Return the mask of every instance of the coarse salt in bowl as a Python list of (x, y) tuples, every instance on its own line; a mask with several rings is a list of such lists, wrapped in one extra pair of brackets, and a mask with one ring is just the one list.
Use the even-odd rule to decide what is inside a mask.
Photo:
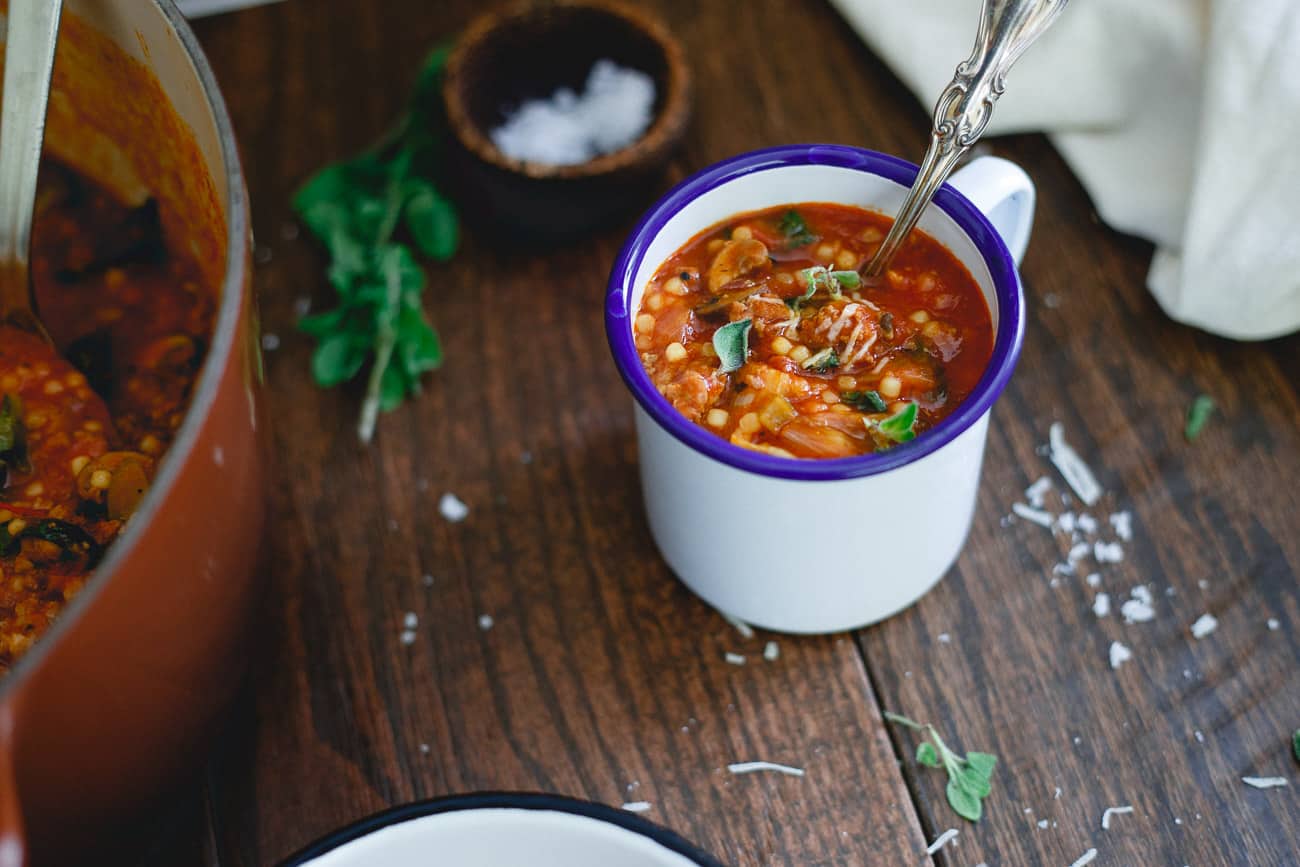
[(995, 331), (992, 356), (975, 389), (948, 417), (913, 441), (876, 454), (829, 460), (783, 458), (741, 448), (687, 420), (659, 393), (644, 370), (633, 337), (633, 321), (646, 285), (662, 263), (697, 233), (737, 214), (798, 202), (832, 202), (896, 214), (918, 169), (913, 164), (871, 151), (838, 145), (796, 145), (747, 153), (702, 170), (667, 193), (641, 220), (613, 266), (606, 302), (606, 331), (618, 369), (634, 397), (643, 493), (651, 532), (666, 562), (689, 588), (727, 615), (771, 630), (821, 634), (875, 623), (912, 603), (938, 582), (960, 552), (971, 523), (992, 404), (1005, 387), (1018, 357), (1024, 329), (1023, 292), (1015, 266), (1028, 241), (1035, 191), (1026, 174), (1012, 163), (991, 157), (973, 161), (940, 190), (919, 227), (947, 247), (970, 272), (986, 298)]

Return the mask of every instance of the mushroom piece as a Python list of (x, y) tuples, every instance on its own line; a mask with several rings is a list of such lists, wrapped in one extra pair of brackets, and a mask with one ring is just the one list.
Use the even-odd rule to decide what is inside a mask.
[(767, 247), (755, 238), (729, 240), (718, 252), (709, 268), (707, 280), (709, 291), (714, 297), (728, 284), (770, 264)]
[(147, 456), (136, 452), (121, 451), (107, 453), (89, 462), (77, 476), (78, 495), (84, 500), (104, 505), (109, 519), (122, 520), (130, 517), (149, 488), (153, 461)]

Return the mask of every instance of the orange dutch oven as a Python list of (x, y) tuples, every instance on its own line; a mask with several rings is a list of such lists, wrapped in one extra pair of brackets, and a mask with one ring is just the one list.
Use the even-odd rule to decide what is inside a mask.
[(265, 507), (262, 491), (265, 461), (256, 314), (251, 287), (248, 201), (231, 126), (215, 81), (191, 30), (170, 0), (66, 0), (45, 141), (47, 152), (113, 191), (142, 185), (157, 199), (165, 231), (190, 243), (207, 284), (219, 293), (215, 328), (188, 412), (144, 502), (85, 588), (0, 683), (0, 865), (83, 863), (107, 861), (104, 845), (202, 762), (210, 742), (245, 673), (254, 611), (261, 596), (260, 543)]

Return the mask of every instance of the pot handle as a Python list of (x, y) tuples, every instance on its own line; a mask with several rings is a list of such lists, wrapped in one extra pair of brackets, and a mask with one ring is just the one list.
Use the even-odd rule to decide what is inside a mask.
[(21, 806), (18, 797), (16, 771), (14, 760), (14, 726), (12, 702), (0, 703), (0, 867), (25, 867), (28, 861), (26, 839)]
[(1036, 201), (1036, 188), (1024, 170), (1011, 161), (997, 157), (986, 156), (975, 159), (951, 176), (948, 182), (974, 204), (990, 221), (1002, 237), (1016, 264), (1019, 265), (1027, 246), (1033, 221)]

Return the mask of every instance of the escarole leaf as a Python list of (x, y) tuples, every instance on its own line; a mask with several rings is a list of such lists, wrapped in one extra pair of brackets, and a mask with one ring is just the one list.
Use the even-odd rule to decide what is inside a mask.
[(3, 486), (5, 479), (4, 471), (8, 469), (27, 470), (26, 433), (20, 399), (11, 394), (6, 394), (0, 400), (0, 486)]
[(864, 413), (878, 413), (886, 411), (887, 405), (876, 390), (867, 390), (865, 391), (848, 391), (841, 394), (841, 400), (851, 408)]
[(786, 247), (792, 249), (808, 245), (818, 240), (819, 236), (812, 233), (803, 217), (796, 210), (787, 210), (781, 219), (778, 227), (785, 237)]
[(748, 337), (752, 327), (752, 319), (745, 319), (722, 326), (714, 333), (712, 343), (720, 362), (720, 373), (730, 373), (744, 365), (748, 354)]
[(913, 440), (916, 436), (914, 428), (918, 412), (918, 404), (913, 401), (897, 413), (879, 422), (876, 428), (882, 435), (895, 442), (902, 443)]

